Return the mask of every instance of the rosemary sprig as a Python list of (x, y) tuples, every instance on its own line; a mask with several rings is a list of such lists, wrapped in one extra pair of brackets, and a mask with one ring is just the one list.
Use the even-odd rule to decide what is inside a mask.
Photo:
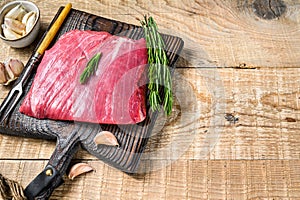
[(80, 77), (80, 80), (79, 80), (81, 84), (87, 83), (86, 82), (89, 78), (90, 76), (94, 74), (98, 67), (99, 62), (101, 55), (101, 53), (98, 53), (96, 54), (90, 59), (85, 68)]
[[(168, 66), (169, 62), (164, 50), (165, 44), (158, 30), (157, 25), (153, 18), (151, 17), (144, 16), (144, 19), (141, 24), (144, 30), (147, 45), (148, 55), (148, 62), (149, 66), (148, 73), (149, 81), (148, 88), (150, 93), (149, 96), (149, 100), (151, 109), (155, 111), (160, 109), (160, 105), (162, 104), (166, 115), (170, 115), (172, 110), (173, 101), (172, 86), (171, 76), (170, 71)], [(164, 86), (164, 94), (162, 99), (159, 93), (160, 86)]]

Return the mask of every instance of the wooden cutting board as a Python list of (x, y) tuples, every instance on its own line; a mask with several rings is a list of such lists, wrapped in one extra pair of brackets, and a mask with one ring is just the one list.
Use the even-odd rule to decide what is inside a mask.
[[(146, 120), (141, 123), (134, 125), (104, 125), (73, 122), (69, 122), (49, 120), (40, 120), (23, 115), (18, 111), (25, 94), (8, 118), (1, 122), (0, 127), (0, 132), (3, 133), (25, 137), (29, 137), (45, 139), (57, 139), (58, 147), (50, 159), (49, 163), (53, 165), (68, 165), (68, 158), (63, 157), (72, 157), (76, 153), (75, 143), (78, 143), (85, 149), (93, 155), (107, 163), (119, 169), (129, 173), (134, 173), (137, 169), (140, 158), (150, 136), (156, 120), (158, 113), (154, 113), (149, 110), (149, 105), (147, 105), (148, 111)], [(128, 37), (134, 39), (138, 39), (144, 36), (142, 29), (137, 26), (97, 16), (84, 12), (78, 10), (72, 9), (62, 26), (52, 44), (53, 45), (62, 34), (75, 29), (83, 30), (106, 31), (110, 33)], [(183, 40), (177, 37), (168, 35), (163, 35), (166, 45), (167, 54), (169, 58), (171, 70), (174, 71), (174, 65), (179, 56), (179, 54), (183, 47)], [(121, 147), (96, 146), (93, 141), (94, 136), (101, 130), (106, 130), (114, 133)], [(29, 82), (25, 87), (25, 93), (28, 92), (34, 77), (35, 71), (30, 78)], [(58, 16), (62, 9), (61, 7), (52, 21), (52, 24)], [(54, 161), (59, 157), (60, 162)]]

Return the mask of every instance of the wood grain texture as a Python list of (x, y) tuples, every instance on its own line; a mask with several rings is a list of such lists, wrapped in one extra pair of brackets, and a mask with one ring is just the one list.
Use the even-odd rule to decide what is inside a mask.
[[(139, 174), (136, 179), (108, 166), (82, 150), (77, 153), (74, 161), (91, 163), (98, 171), (79, 177), (73, 182), (69, 181), (54, 193), (52, 199), (300, 199), (299, 153), (300, 85), (299, 81), (300, 51), (300, 1), (284, 0), (286, 11), (277, 18), (269, 20), (257, 16), (253, 9), (254, 0), (213, 0), (129, 1), (93, 1), (79, 0), (72, 3), (75, 8), (105, 17), (138, 25), (136, 18), (148, 13), (155, 17), (163, 32), (176, 34), (185, 40), (185, 48), (181, 56), (178, 73), (186, 87), (176, 89), (184, 94), (175, 94), (181, 101), (176, 103), (172, 117), (162, 122), (146, 147)], [(0, 173), (25, 185), (39, 172), (43, 169), (55, 146), (55, 142), (6, 136), (0, 134)], [(50, 2), (35, 0), (42, 12), (42, 28), (46, 28), (56, 12), (58, 7), (63, 6), (66, 2), (55, 0)], [(21, 50), (12, 49), (0, 42), (2, 60), (9, 56), (21, 58), (25, 63), (33, 50), (34, 45)], [(182, 125), (180, 120), (183, 112), (191, 118)], [(8, 89), (0, 86), (0, 99), (6, 96)], [(224, 118), (227, 113), (239, 119), (235, 122)], [(211, 131), (220, 131), (219, 137), (209, 138)], [(196, 134), (186, 142), (182, 137), (190, 136), (191, 132)], [(214, 117), (220, 120), (221, 126), (211, 121)], [(216, 102), (227, 106), (216, 109)], [(196, 98), (197, 104), (189, 104)], [(224, 89), (218, 90), (217, 86), (222, 86)], [(172, 146), (172, 141), (179, 141)], [(178, 151), (182, 146), (185, 151)], [(192, 95), (186, 91), (193, 91)], [(221, 109), (223, 112), (214, 112)]]
[[(162, 169), (133, 178), (115, 169), (96, 161), (86, 161), (97, 170), (94, 172), (85, 174), (78, 177), (73, 180), (66, 180), (65, 184), (53, 193), (51, 200), (60, 199), (70, 200), (81, 199), (297, 199), (299, 196), (300, 185), (299, 184), (299, 172), (300, 162), (284, 160), (280, 161), (272, 160), (249, 161), (235, 160), (212, 160), (208, 161), (194, 160), (181, 160), (167, 166)], [(9, 178), (15, 179), (25, 185), (33, 176), (31, 175), (43, 169), (44, 161), (12, 161), (0, 162), (0, 168), (11, 168), (2, 174)], [(16, 173), (21, 175), (16, 178)]]
[[(298, 159), (300, 151), (299, 137), (300, 129), (299, 99), (300, 95), (299, 69), (295, 68), (278, 69), (274, 70), (270, 69), (177, 69), (175, 77), (179, 82), (175, 82), (175, 96), (178, 100), (174, 108), (173, 115), (166, 122), (163, 128), (158, 124), (146, 148), (146, 152), (151, 153), (153, 148), (158, 153), (168, 152), (172, 146), (167, 146), (174, 140), (178, 141), (178, 146), (186, 147), (183, 151), (183, 159), (194, 158), (199, 158), (207, 136), (219, 127), (219, 131), (215, 139), (211, 141), (216, 146), (202, 158), (221, 159)], [(6, 149), (19, 148), (10, 154), (6, 151), (0, 152), (1, 157), (8, 158), (15, 156), (26, 159), (34, 158), (47, 159), (53, 150), (54, 142), (37, 140), (20, 138), (3, 136), (0, 146)], [(214, 87), (209, 87), (208, 83), (218, 86), (217, 81), (213, 78), (218, 75), (225, 94), (217, 99), (214, 93), (220, 88)], [(240, 119), (235, 124), (225, 119), (225, 113), (231, 113)], [(194, 102), (188, 106), (185, 100), (191, 89), (194, 98), (190, 97)], [(221, 121), (212, 125), (212, 121), (216, 116), (220, 116)], [(224, 109), (217, 109), (213, 107), (215, 103), (224, 105)], [(183, 119), (182, 115), (191, 116), (189, 120)], [(29, 146), (33, 142), (36, 146)], [(92, 155), (87, 158), (93, 159)]]

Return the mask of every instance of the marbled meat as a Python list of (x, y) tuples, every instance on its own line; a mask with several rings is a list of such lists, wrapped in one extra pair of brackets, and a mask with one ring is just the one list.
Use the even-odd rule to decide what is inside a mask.
[[(106, 32), (87, 31), (73, 30), (62, 35), (52, 48), (46, 51), (44, 56), (39, 66), (30, 90), (21, 105), (20, 112), (29, 116), (42, 119), (66, 120), (108, 124), (132, 124), (140, 122), (144, 120), (146, 116), (146, 92), (145, 82), (147, 77), (145, 72), (147, 61), (147, 51), (145, 39), (134, 40), (124, 37), (112, 35)], [(100, 52), (101, 56), (97, 71), (90, 78), (85, 84), (80, 84), (79, 79), (87, 63), (95, 54)]]

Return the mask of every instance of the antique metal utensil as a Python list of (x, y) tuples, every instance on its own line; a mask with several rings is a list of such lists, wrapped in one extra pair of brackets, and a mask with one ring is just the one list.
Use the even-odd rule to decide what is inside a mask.
[[(0, 110), (0, 116), (4, 114), (5, 113), (6, 114), (2, 117), (2, 121), (6, 119), (9, 114), (15, 106), (19, 100), (20, 100), (23, 93), (23, 89), (28, 80), (28, 79), (31, 74), (33, 69), (38, 66), (39, 61), (40, 62), (41, 58), (45, 51), (52, 41), (71, 9), (72, 6), (71, 3), (68, 3), (63, 10), (48, 32), (47, 32), (45, 37), (35, 54), (30, 58), (30, 62), (28, 62), (23, 73), (24, 74), (10, 91), (7, 98), (4, 101)], [(8, 111), (4, 109), (8, 107)], [(7, 106), (11, 103), (9, 107)]]

